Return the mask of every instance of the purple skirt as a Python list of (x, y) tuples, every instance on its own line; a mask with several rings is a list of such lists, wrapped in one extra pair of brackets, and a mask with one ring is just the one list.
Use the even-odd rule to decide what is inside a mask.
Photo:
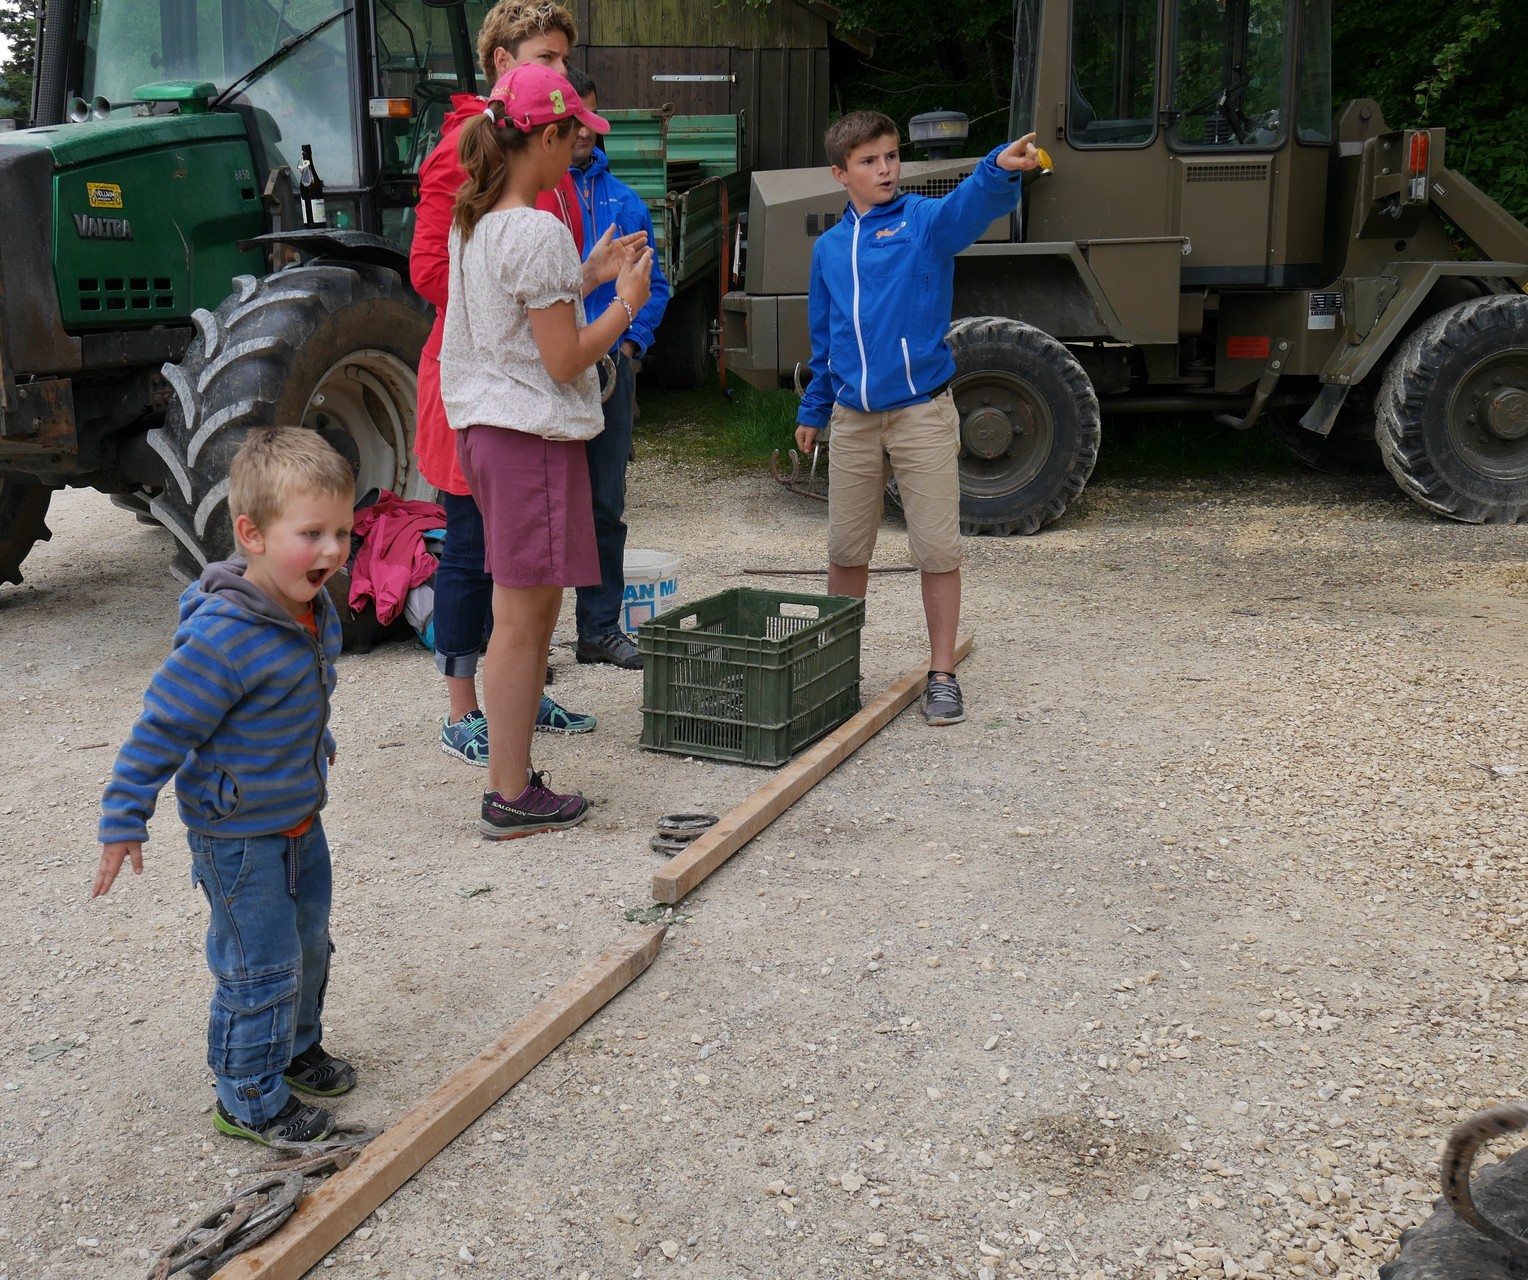
[(573, 587), (599, 584), (601, 575), (594, 529), (586, 449), (583, 441), (558, 441), (502, 427), (473, 425), (457, 433), (458, 458), (483, 518), (485, 537), (485, 570), (497, 585), (508, 587)]

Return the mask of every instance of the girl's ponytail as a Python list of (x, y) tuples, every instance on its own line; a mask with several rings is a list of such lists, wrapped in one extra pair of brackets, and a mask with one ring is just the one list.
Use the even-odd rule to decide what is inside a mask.
[(504, 104), (500, 99), (490, 99), (483, 113), (467, 121), (461, 128), (458, 145), (459, 160), (467, 179), (458, 193), (453, 209), (453, 225), (460, 230), (464, 241), (470, 238), (477, 223), (499, 198), (504, 183), (511, 135), (517, 131), (503, 128)]

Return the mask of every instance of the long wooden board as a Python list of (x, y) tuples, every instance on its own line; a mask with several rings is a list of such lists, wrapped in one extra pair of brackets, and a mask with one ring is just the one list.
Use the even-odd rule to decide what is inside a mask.
[(667, 926), (650, 927), (609, 948), (540, 1003), (397, 1122), (369, 1144), (353, 1164), (324, 1183), (303, 1201), (289, 1223), (278, 1233), (217, 1271), (215, 1280), (299, 1280), (385, 1200), (590, 1017), (646, 969), (656, 957)]
[[(653, 877), (652, 892), (655, 902), (676, 904), (735, 853), (915, 700), (925, 685), (926, 669), (921, 667), (906, 674), (837, 729), (804, 752), (683, 851), (669, 860)], [(957, 636), (955, 659), (957, 664), (969, 654), (973, 642), (968, 634)]]

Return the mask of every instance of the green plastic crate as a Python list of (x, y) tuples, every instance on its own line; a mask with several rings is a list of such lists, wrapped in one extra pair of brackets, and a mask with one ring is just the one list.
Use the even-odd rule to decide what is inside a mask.
[(642, 747), (681, 754), (773, 767), (843, 723), (860, 708), (860, 639), (864, 618), (863, 599), (735, 588), (671, 610), (638, 627), (638, 647), (644, 659)]

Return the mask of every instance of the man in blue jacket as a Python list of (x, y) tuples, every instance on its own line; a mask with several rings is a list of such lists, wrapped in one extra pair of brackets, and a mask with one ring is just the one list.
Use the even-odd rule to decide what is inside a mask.
[[(616, 369), (615, 389), (604, 404), (604, 432), (586, 443), (601, 580), (600, 585), (576, 589), (577, 661), (581, 663), (610, 663), (622, 668), (640, 669), (642, 663), (635, 644), (620, 626), (624, 579), (626, 465), (631, 452), (634, 410), (634, 361), (647, 352), (668, 303), (670, 287), (655, 258), (648, 303), (635, 312), (617, 296), (614, 281), (597, 286), (585, 299), (587, 321), (593, 323), (612, 305), (627, 306), (629, 323), (610, 354)], [(582, 214), (585, 250), (599, 243), (601, 235), (613, 225), (617, 236), (645, 230), (648, 244), (656, 244), (653, 225), (645, 203), (632, 189), (611, 174), (605, 152), (595, 147), (595, 133), (581, 126), (575, 138), (571, 174)], [(577, 68), (568, 67), (568, 78), (587, 107), (596, 109), (596, 88), (593, 80)]]
[(828, 552), (830, 594), (864, 597), (881, 514), (887, 458), (897, 481), (907, 520), (911, 557), (919, 569), (931, 654), (923, 711), (929, 725), (949, 725), (965, 719), (962, 693), (953, 671), (960, 606), (959, 421), (949, 389), (956, 367), (945, 338), (953, 306), (953, 259), (995, 219), (1012, 210), (1020, 199), (1020, 174), (1040, 163), (1032, 134), (991, 152), (955, 190), (939, 199), (899, 193), (899, 136), (895, 122), (880, 112), (853, 112), (829, 126), (824, 143), (834, 178), (848, 190), (849, 202), (843, 218), (819, 238), (814, 249), (809, 292), (811, 379), (798, 412), (797, 445), (810, 453), (820, 429), (831, 424)]

